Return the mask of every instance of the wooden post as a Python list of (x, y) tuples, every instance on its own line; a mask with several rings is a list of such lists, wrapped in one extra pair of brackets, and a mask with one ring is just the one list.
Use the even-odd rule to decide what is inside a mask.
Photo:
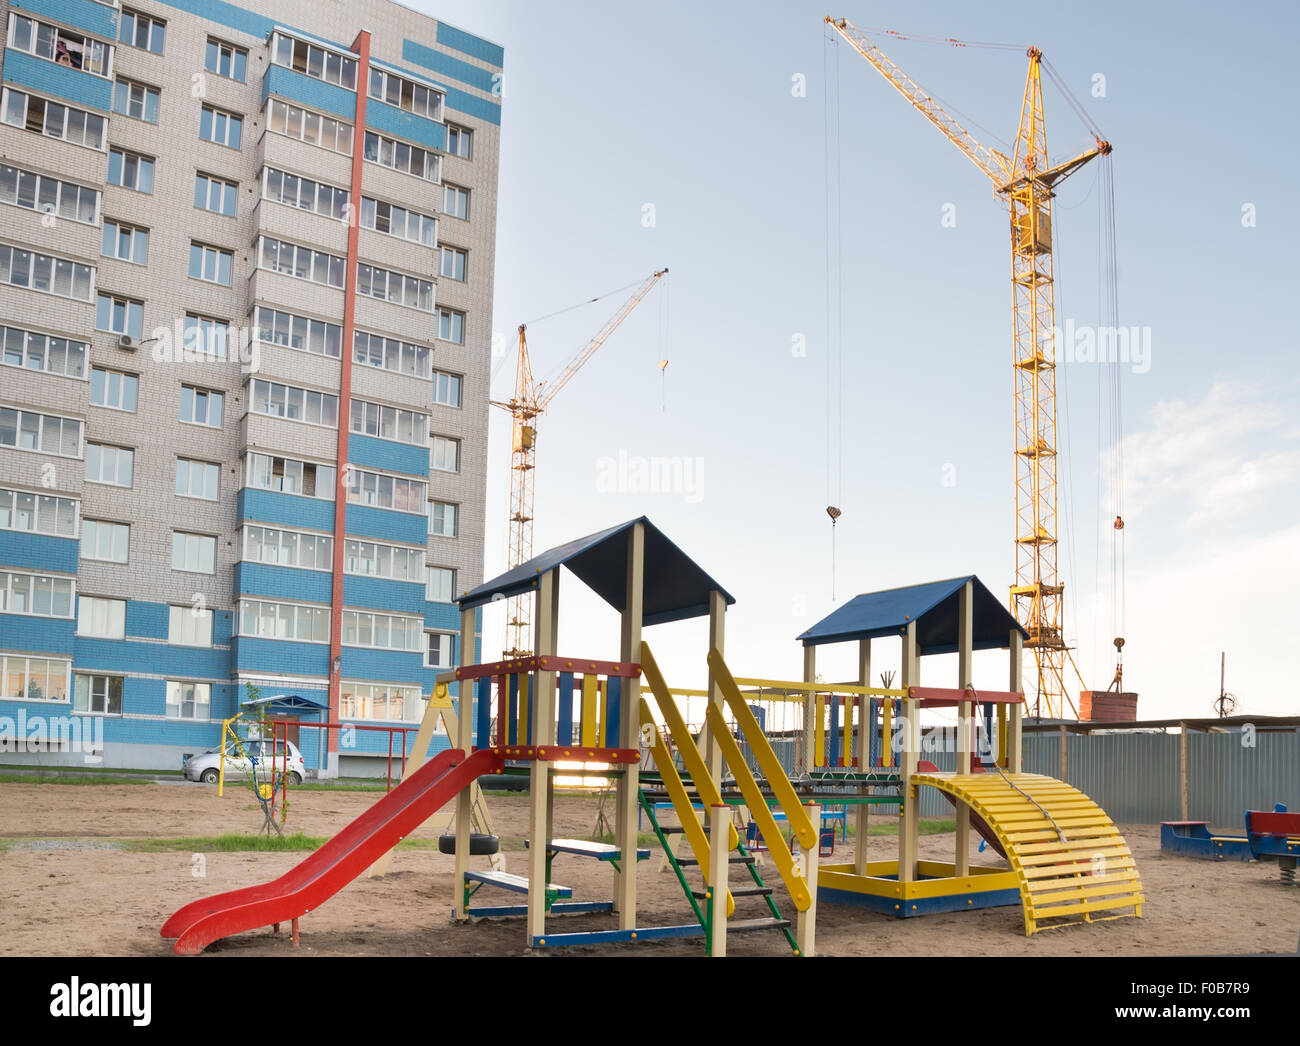
[[(917, 878), (919, 819), (918, 802), (912, 790), (912, 779), (917, 772), (920, 745), (919, 712), (916, 701), (909, 698), (902, 701), (903, 728), (899, 767), (903, 805), (899, 834), (899, 858), (898, 881), (911, 882)], [(903, 633), (901, 684), (903, 689), (919, 684), (919, 650), (916, 640), (915, 621), (909, 621)]]
[(1186, 721), (1180, 723), (1180, 761), (1179, 765), (1180, 781), (1180, 819), (1185, 821), (1189, 819), (1188, 760), (1188, 727)]
[[(973, 685), (973, 581), (967, 581), (961, 591), (959, 599), (958, 644), (958, 687), (963, 690)], [(956, 773), (971, 774), (972, 738), (975, 704), (968, 700), (959, 702), (956, 755)], [(970, 832), (970, 808), (964, 803), (958, 803), (955, 809), (956, 830), (954, 875), (965, 876), (969, 874)]]
[(710, 956), (715, 957), (725, 957), (727, 938), (727, 902), (730, 852), (726, 844), (729, 837), (730, 811), (725, 803), (711, 805), (709, 812), (709, 827), (710, 879), (708, 903), (710, 907)]
[[(616, 786), (616, 807), (615, 840), (620, 850), (620, 871), (616, 877), (615, 905), (620, 918), (620, 929), (629, 930), (636, 927), (636, 876), (638, 864), (636, 858), (638, 786), (638, 762), (625, 764)], [(626, 602), (621, 623), (620, 660), (625, 663), (637, 662), (640, 656), (644, 605), (645, 523), (638, 522), (629, 530), (626, 563)], [(640, 679), (636, 677), (621, 680), (621, 701), (618, 746), (630, 749), (639, 749), (640, 711)]]
[(809, 909), (797, 913), (795, 935), (800, 954), (804, 957), (813, 957), (815, 953), (815, 939), (821, 823), (821, 808), (819, 804), (812, 802), (805, 805), (807, 814), (817, 833), (817, 842), (811, 850), (805, 850), (803, 855), (804, 867), (804, 877), (812, 899)]
[[(708, 649), (716, 649), (721, 655), (724, 651), (724, 643), (726, 600), (722, 592), (714, 590), (709, 593)], [(714, 739), (706, 717), (704, 729), (704, 756), (709, 772), (715, 783), (720, 783), (723, 775), (723, 758), (721, 749)], [(708, 680), (709, 703), (723, 710), (724, 700), (720, 686), (710, 668)]]
[[(527, 944), (545, 935), (547, 872), (547, 855), (550, 831), (549, 818), (552, 785), (549, 761), (536, 757), (530, 765), (530, 846), (528, 858)], [(535, 620), (536, 624), (535, 654), (552, 656), (556, 651), (556, 614), (558, 603), (558, 567), (540, 575), (536, 598)], [(530, 694), (529, 706), (533, 743), (537, 748), (555, 744), (554, 702), (555, 676), (554, 671), (538, 671), (534, 693)], [(519, 730), (522, 741), (526, 725), (521, 721)]]
[[(464, 892), (465, 875), (469, 869), (473, 790), (467, 787), (458, 793), (456, 801), (456, 836), (453, 884), (453, 918), (457, 921), (467, 920)], [(461, 713), (457, 718), (456, 746), (468, 754), (472, 748), (472, 736), (474, 717), (471, 712), (473, 681), (462, 681), (459, 685), (461, 697)], [(475, 609), (462, 610), (459, 643), (459, 662), (462, 668), (474, 664)], [(419, 755), (423, 761), (423, 750)]]
[[(1022, 719), (1025, 705), (1019, 704), (1010, 707), (1008, 719), (1007, 754), (1007, 772), (1012, 773), (1020, 773), (1022, 769)], [(1013, 692), (1022, 692), (1023, 635), (1018, 627), (1013, 627), (1010, 632), (1010, 660), (1009, 689)]]
[[(816, 733), (814, 727), (817, 711), (816, 695), (810, 691), (805, 694), (804, 705), (804, 754), (805, 758), (804, 771), (811, 774), (816, 768)], [(803, 651), (803, 682), (816, 683), (816, 646), (806, 644)]]
[[(855, 874), (862, 876), (866, 875), (870, 804), (860, 803), (856, 811), (855, 838)], [(858, 731), (858, 769), (861, 774), (869, 771), (871, 759), (872, 719), (869, 713), (871, 698), (863, 694)], [(858, 685), (870, 687), (871, 671), (871, 639), (863, 639), (859, 641), (858, 658)]]

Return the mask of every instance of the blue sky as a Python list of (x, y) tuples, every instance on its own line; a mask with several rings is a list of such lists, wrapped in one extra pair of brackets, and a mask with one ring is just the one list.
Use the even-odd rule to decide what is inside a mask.
[[(833, 608), (829, 501), (840, 506), (834, 596), (974, 572), (1001, 595), (1011, 580), (1011, 325), (1006, 218), (986, 179), (846, 45), (827, 43), (823, 7), (802, 3), (541, 4), (420, 0), (412, 6), (504, 45), (506, 54), (494, 328), (511, 342), (516, 325), (671, 267), (671, 274), (557, 399), (539, 427), (536, 549), (646, 513), (738, 598), (728, 618), (728, 658), (739, 673), (795, 678), (801, 669), (796, 634)], [(1291, 283), (1300, 206), (1287, 175), (1296, 169), (1292, 43), (1300, 17), (1285, 3), (1209, 7), (1104, 3), (1045, 6), (1026, 24), (1022, 4), (861, 4), (832, 11), (863, 27), (1039, 46), (1114, 145), (1121, 324), (1150, 328), (1150, 367), (1124, 370), (1127, 685), (1140, 692), (1142, 717), (1211, 715), (1221, 649), (1228, 652), (1228, 686), (1249, 714), (1295, 714), (1291, 666), (1300, 582), (1300, 433)], [(1107, 453), (1100, 367), (1080, 362), (1059, 368), (1066, 630), (1089, 684), (1104, 689), (1113, 674), (1108, 497), (1097, 476)], [(961, 49), (876, 37), (894, 61), (975, 123), (987, 144), (1014, 139), (1027, 62), (1022, 51)], [(1057, 323), (1099, 324), (1099, 182), (1093, 165), (1064, 184), (1056, 204)], [(617, 297), (529, 326), (538, 377), (562, 365), (619, 305)], [(691, 488), (653, 495), (608, 490), (600, 461), (621, 455), (699, 461)], [(562, 608), (562, 652), (602, 657), (617, 646), (616, 620), (570, 579)], [(505, 568), (509, 427), (494, 418), (489, 473), (487, 577)], [(705, 671), (703, 621), (647, 632), (672, 682), (697, 686)], [(839, 266), (830, 283), (843, 294), (842, 333), (827, 340), (827, 146), (839, 145)], [(1057, 91), (1046, 85), (1049, 152), (1059, 161), (1087, 148), (1091, 138)], [(827, 362), (841, 373), (842, 420), (826, 425)], [(976, 684), (1003, 685), (1004, 662), (990, 655), (978, 659)], [(923, 667), (925, 682), (951, 686), (953, 666), (938, 657)], [(848, 649), (823, 661), (830, 678), (850, 673)], [(490, 610), (484, 647), (494, 653), (504, 626)], [(514, 365), (504, 360), (493, 394), (509, 395)], [(839, 88), (838, 131), (826, 132), (827, 101)], [(884, 643), (881, 668), (897, 663), (896, 644)], [(1105, 76), (1105, 97), (1091, 96), (1095, 73)]]

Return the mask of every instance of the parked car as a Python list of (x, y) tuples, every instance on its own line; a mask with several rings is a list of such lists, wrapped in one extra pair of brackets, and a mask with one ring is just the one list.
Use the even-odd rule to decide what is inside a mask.
[[(253, 760), (257, 761), (259, 777), (273, 769), (266, 765), (274, 758), (273, 772), (279, 773), (284, 767), (290, 785), (300, 784), (305, 778), (305, 762), (294, 742), (262, 740), (251, 740), (227, 745), (225, 753), (225, 774), (229, 776), (249, 776), (253, 770)], [(216, 784), (220, 773), (221, 751), (219, 747), (184, 760), (182, 769), (186, 779)], [(288, 748), (286, 768), (285, 744)]]

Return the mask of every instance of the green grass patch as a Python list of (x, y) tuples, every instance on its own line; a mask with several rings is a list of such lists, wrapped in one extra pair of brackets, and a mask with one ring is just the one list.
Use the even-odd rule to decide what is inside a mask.
[(120, 777), (114, 774), (62, 774), (50, 772), (24, 774), (10, 773), (0, 773), (0, 784), (85, 785), (139, 785), (151, 783), (149, 781), (124, 776)]
[(253, 852), (314, 851), (326, 842), (327, 838), (296, 833), (291, 835), (279, 836), (233, 834), (211, 837), (193, 837), (143, 838), (123, 840), (125, 848), (138, 852), (152, 853), (177, 851), (186, 852)]
[[(181, 770), (162, 770), (119, 768), (105, 768), (104, 776), (136, 776), (157, 777), (161, 776), (174, 777), (182, 776)], [(30, 763), (0, 763), (0, 771), (17, 770), (36, 771), (48, 773), (59, 773), (65, 770), (76, 772), (71, 767), (63, 768), (35, 766)]]

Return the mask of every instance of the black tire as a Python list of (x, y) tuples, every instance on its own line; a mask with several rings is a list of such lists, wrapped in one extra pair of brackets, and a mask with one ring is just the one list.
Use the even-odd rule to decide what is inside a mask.
[(214, 784), (218, 782), (219, 776), (219, 771), (213, 768), (208, 768), (201, 773), (200, 778), (201, 782), (209, 784)]
[[(498, 853), (500, 848), (500, 841), (498, 836), (477, 833), (471, 833), (470, 838), (470, 856), (486, 856)], [(454, 833), (447, 833), (440, 836), (438, 842), (439, 852), (443, 854), (456, 854), (456, 837)]]
[(288, 782), (292, 785), (296, 786), (301, 784), (303, 780), (302, 776), (297, 771), (290, 771), (287, 776)]

